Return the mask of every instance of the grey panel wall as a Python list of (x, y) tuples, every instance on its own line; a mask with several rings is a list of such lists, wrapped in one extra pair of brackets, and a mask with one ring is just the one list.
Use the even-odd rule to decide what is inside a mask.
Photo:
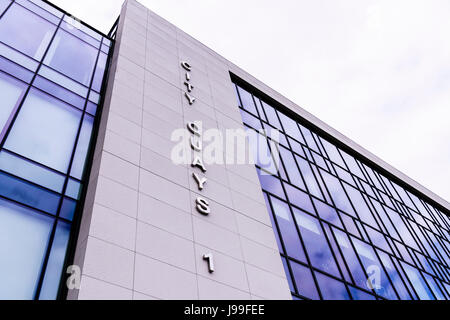
[[(254, 165), (207, 165), (207, 186), (200, 192), (191, 174), (196, 170), (188, 165), (174, 165), (170, 156), (175, 143), (170, 140), (173, 131), (185, 127), (189, 121), (202, 121), (204, 128), (234, 129), (243, 127), (229, 73), (230, 64), (214, 52), (133, 0), (129, 0), (123, 5), (111, 74), (82, 223), (74, 263), (82, 268), (81, 289), (69, 291), (68, 299), (291, 299), (291, 296)], [(185, 71), (180, 64), (181, 60), (192, 64), (191, 79), (197, 101), (191, 106), (185, 96)], [(195, 200), (200, 195), (207, 199), (211, 206), (211, 215), (200, 215), (195, 208)], [(202, 258), (205, 253), (214, 253), (215, 273), (209, 274), (207, 262)]]

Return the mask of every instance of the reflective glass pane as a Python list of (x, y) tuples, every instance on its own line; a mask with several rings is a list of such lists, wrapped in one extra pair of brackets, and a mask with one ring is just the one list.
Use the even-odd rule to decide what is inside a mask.
[(339, 218), (337, 211), (332, 207), (322, 202), (315, 199), (313, 199), (313, 201), (319, 216), (323, 219), (332, 224), (341, 228), (343, 228), (342, 224)]
[(349, 285), (349, 289), (351, 293), (353, 300), (376, 300), (376, 298), (374, 296), (363, 291), (350, 286)]
[(37, 76), (32, 85), (50, 94), (55, 97), (56, 97), (82, 110), (83, 110), (85, 103), (85, 99), (82, 97), (62, 87), (55, 83), (50, 81), (43, 77)]
[(266, 116), (267, 114), (267, 119), (269, 123), (273, 126), (277, 128), (281, 131), (282, 129), (281, 125), (278, 118), (277, 114), (274, 108), (263, 101), (262, 100), (262, 105), (264, 109)]
[(361, 192), (354, 188), (344, 183), (345, 190), (346, 190), (354, 206), (357, 213), (361, 219), (363, 221), (368, 224), (377, 229), (379, 228), (362, 195)]
[(87, 104), (86, 108), (86, 112), (87, 112), (92, 115), (95, 116), (97, 112), (97, 105), (89, 101)]
[(78, 143), (72, 165), (71, 176), (81, 180), (84, 171), (87, 153), (89, 148), (92, 133), (93, 125), (94, 118), (90, 116), (85, 115), (82, 126), (78, 141)]
[(62, 18), (63, 14), (61, 11), (42, 1), (38, 0), (28, 0), (31, 2), (40, 7), (44, 9), (53, 15), (59, 18)]
[(351, 215), (356, 217), (353, 208), (350, 203), (339, 180), (333, 176), (322, 170), (319, 170), (323, 178), (336, 207), (345, 212)]
[(257, 116), (258, 114), (256, 110), (256, 109), (252, 95), (245, 90), (237, 86), (237, 90), (238, 90), (242, 105), (243, 108), (249, 112)]
[(88, 88), (74, 81), (62, 74), (51, 69), (43, 65), (40, 69), (38, 74), (39, 74), (52, 81), (65, 88), (70, 90), (75, 93), (83, 97), (87, 97), (88, 92)]
[[(269, 147), (268, 141), (265, 137), (253, 130), (247, 129), (247, 134), (249, 141), (252, 141), (249, 146), (251, 154), (252, 154), (254, 163), (265, 170), (275, 175), (278, 173), (278, 168), (279, 168), (272, 155), (272, 151)], [(271, 143), (271, 147), (273, 147), (273, 143)]]
[(299, 294), (311, 299), (316, 300), (320, 299), (312, 274), (310, 269), (292, 261), (290, 263)]
[(50, 49), (44, 60), (44, 63), (65, 75), (81, 83), (86, 86), (89, 86), (93, 72), (97, 56), (98, 50), (69, 33), (60, 29), (51, 45)]
[(302, 143), (306, 144), (299, 130), (297, 123), (293, 120), (282, 113), (280, 111), (278, 114), (281, 120), (285, 133)]
[(73, 220), (76, 208), (77, 202), (73, 200), (68, 198), (64, 198), (61, 208), (60, 213), (60, 217), (68, 220), (71, 221)]
[(54, 300), (57, 298), (57, 294), (62, 273), (63, 265), (66, 254), (67, 246), (69, 238), (70, 232), (70, 225), (64, 222), (59, 222), (56, 230), (49, 258), (39, 299), (42, 300)]
[(13, 75), (17, 78), (28, 83), (30, 83), (34, 75), (27, 69), (1, 56), (2, 55), (2, 46), (0, 43), (0, 70), (4, 71), (6, 73)]
[(313, 207), (312, 204), (310, 196), (306, 193), (288, 184), (284, 183), (283, 185), (284, 185), (290, 203), (298, 207), (311, 213), (315, 212)]
[(300, 157), (296, 156), (296, 159), (306, 183), (307, 187), (308, 187), (308, 191), (318, 198), (323, 199), (323, 197), (320, 188), (312, 171), (310, 165), (307, 161)]
[(341, 150), (341, 153), (345, 160), (349, 169), (352, 173), (356, 175), (362, 179), (365, 180), (365, 178), (354, 157), (351, 156)]
[(12, 299), (29, 300), (34, 298), (35, 292), (46, 250), (48, 241), (53, 224), (53, 219), (4, 200), (0, 199), (0, 284), (0, 299)]
[(60, 174), (54, 172), (48, 169), (14, 155), (3, 150), (0, 154), (0, 169), (9, 173), (57, 192), (62, 192), (64, 181), (64, 176)]
[(385, 267), (388, 274), (401, 299), (406, 300), (412, 299), (408, 292), (402, 280), (390, 258), (387, 254), (379, 250), (377, 250), (378, 253), (382, 262)]
[(343, 255), (346, 261), (354, 281), (356, 285), (362, 288), (371, 290), (367, 287), (367, 278), (361, 265), (359, 262), (354, 250), (348, 237), (345, 233), (337, 229), (332, 228)]
[(427, 274), (423, 273), (424, 277), (425, 277), (428, 284), (432, 290), (437, 300), (445, 300), (445, 297), (441, 290), (437, 284), (434, 278)]
[(0, 171), (0, 195), (38, 209), (52, 214), (56, 214), (60, 197), (59, 195), (36, 186), (17, 178), (11, 176)]
[(286, 259), (282, 257), (282, 261), (285, 272), (286, 273), (289, 286), (291, 292), (295, 292), (295, 289), (293, 284), (292, 277), (291, 278), (290, 273)]
[(11, 2), (11, 0), (0, 0), (0, 15), (1, 15)]
[(306, 262), (306, 260), (300, 240), (299, 236), (292, 218), (290, 210), (286, 203), (275, 198), (271, 197), (272, 204), (274, 213), (276, 217), (280, 230), (282, 239), (286, 248), (287, 254), (291, 257), (303, 262)]
[(241, 116), (245, 124), (253, 128), (258, 130), (262, 128), (262, 125), (259, 119), (253, 116), (249, 113), (244, 110), (240, 109)]
[(299, 172), (299, 170), (291, 152), (285, 148), (284, 147), (280, 147), (280, 153), (287, 173), (289, 177), (290, 182), (294, 185), (304, 190), (306, 190), (303, 180)]
[(320, 273), (316, 272), (315, 274), (318, 282), (323, 299), (328, 300), (351, 300), (344, 283), (341, 282)]
[(72, 152), (80, 121), (81, 113), (80, 111), (67, 105), (36, 90), (32, 89), (26, 99), (22, 107), (6, 142), (5, 147), (19, 154), (57, 170), (61, 172), (66, 172), (68, 167)]
[(407, 275), (419, 297), (422, 300), (435, 300), (435, 299), (431, 291), (426, 284), (419, 270), (401, 261), (400, 261)]
[(0, 112), (0, 134), (5, 126), (8, 120), (12, 115), (12, 111), (17, 107), (26, 88), (25, 84), (5, 74), (0, 72), (0, 99), (1, 103)]
[(56, 26), (52, 24), (28, 10), (16, 4), (14, 4), (5, 14), (0, 21), (0, 41), (16, 49), (37, 60), (40, 60), (43, 56), (54, 33)]
[(321, 141), (330, 160), (344, 168), (346, 167), (344, 162), (343, 161), (341, 156), (338, 151), (337, 147), (330, 143), (326, 140), (325, 139), (321, 139)]
[(317, 219), (309, 215), (298, 210), (294, 209), (295, 220), (296, 220), (298, 226), (309, 257), (312, 265), (317, 268), (340, 278), (340, 275), (336, 263), (324, 234), (322, 227)]
[(78, 182), (72, 179), (71, 178), (68, 182), (66, 190), (66, 196), (70, 197), (78, 201), (80, 193), (81, 189), (81, 184)]
[(374, 251), (373, 247), (353, 237), (352, 240), (356, 250), (369, 277), (368, 282), (373, 289), (380, 295), (388, 299), (394, 300), (398, 299), (393, 289), (388, 277), (385, 272)]
[(271, 175), (266, 174), (262, 171), (261, 170), (257, 170), (262, 188), (266, 191), (278, 196), (279, 197), (284, 199), (285, 198), (283, 189), (282, 188), (281, 183), (279, 179)]
[(95, 72), (94, 79), (92, 84), (92, 88), (98, 92), (102, 91), (101, 90), (102, 83), (107, 61), (107, 55), (103, 53), (100, 53)]
[(303, 134), (305, 141), (306, 139), (307, 144), (309, 147), (317, 152), (320, 152), (314, 139), (312, 135), (310, 130), (300, 125), (299, 126)]

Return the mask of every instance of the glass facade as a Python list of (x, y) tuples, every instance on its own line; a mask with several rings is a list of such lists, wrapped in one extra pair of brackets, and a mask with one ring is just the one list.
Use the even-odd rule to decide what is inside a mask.
[[(278, 150), (271, 150), (273, 155), (281, 160), (276, 171), (271, 163), (263, 166), (256, 161), (257, 170), (290, 287), (294, 299), (368, 300), (373, 299), (435, 300), (450, 299), (450, 225), (449, 212), (438, 209), (419, 195), (402, 187), (360, 157), (350, 155), (330, 139), (326, 138), (298, 117), (289, 116), (260, 95), (236, 85), (236, 91), (243, 120), (248, 130), (275, 129), (280, 131)], [(268, 142), (272, 138), (265, 136)]]
[(56, 299), (69, 244), (79, 210), (81, 197), (85, 186), (86, 165), (101, 97), (101, 92), (112, 41), (42, 0), (0, 0), (0, 214), (0, 299)]

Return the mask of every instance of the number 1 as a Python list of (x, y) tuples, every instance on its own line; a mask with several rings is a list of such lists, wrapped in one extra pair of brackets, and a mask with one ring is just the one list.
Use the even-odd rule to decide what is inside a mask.
[(212, 253), (208, 253), (203, 256), (203, 259), (208, 261), (209, 272), (212, 273), (214, 273), (215, 269), (214, 264), (214, 260), (213, 255)]

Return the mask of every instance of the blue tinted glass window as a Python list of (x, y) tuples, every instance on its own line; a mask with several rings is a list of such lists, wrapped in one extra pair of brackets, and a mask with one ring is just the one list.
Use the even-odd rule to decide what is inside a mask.
[(344, 162), (343, 162), (342, 158), (339, 153), (337, 148), (326, 140), (325, 139), (321, 139), (323, 145), (327, 154), (330, 159), (330, 160), (344, 168), (346, 167)]
[(80, 111), (46, 95), (36, 90), (32, 89), (26, 99), (12, 128), (5, 145), (8, 149), (31, 159), (46, 165), (61, 172), (66, 172), (68, 168), (69, 162), (80, 122), (81, 115)]
[(350, 300), (350, 297), (344, 284), (341, 282), (320, 273), (316, 272), (315, 274), (318, 282), (323, 299), (328, 300)]
[(401, 278), (391, 260), (389, 256), (385, 253), (381, 251), (377, 250), (378, 253), (382, 262), (385, 267), (388, 274), (401, 299), (406, 300), (412, 299), (408, 292)]
[(319, 217), (336, 226), (343, 228), (342, 224), (339, 218), (337, 211), (332, 207), (318, 200), (314, 199), (313, 200), (314, 204), (318, 213)]
[(264, 192), (264, 197), (268, 211), (271, 222), (274, 232), (275, 237), (277, 242), (278, 247), (280, 252), (284, 252), (281, 242), (280, 237), (273, 213), (268, 197), (269, 196), (265, 193)]
[(407, 245), (419, 251), (421, 251), (420, 250), (417, 245), (417, 244), (402, 218), (400, 217), (398, 213), (394, 211), (387, 207), (385, 207), (386, 210), (389, 217), (393, 223), (398, 232), (400, 236)]
[(353, 208), (350, 203), (342, 186), (338, 179), (324, 171), (320, 169), (320, 172), (324, 180), (332, 199), (333, 199), (335, 206), (341, 210), (355, 217), (356, 217)]
[(346, 260), (351, 274), (356, 285), (364, 289), (368, 289), (366, 284), (367, 278), (361, 265), (359, 262), (354, 250), (348, 237), (345, 233), (337, 229), (333, 228), (333, 231), (336, 237), (337, 242), (339, 245), (343, 255)]
[(245, 90), (237, 86), (237, 89), (239, 93), (240, 98), (242, 105), (241, 105), (244, 109), (253, 114), (257, 116), (258, 114), (256, 110), (256, 109), (252, 95)]
[(299, 126), (303, 134), (305, 141), (306, 139), (307, 144), (309, 147), (317, 152), (320, 152), (312, 135), (310, 130), (300, 125)]
[(302, 137), (297, 124), (295, 121), (283, 114), (284, 113), (279, 112), (278, 114), (281, 120), (285, 133), (302, 143), (306, 144), (304, 141), (303, 137)]
[(277, 114), (276, 110), (271, 106), (262, 101), (262, 105), (264, 109), (265, 113), (267, 117), (267, 121), (273, 126), (277, 128), (281, 131), (282, 131), (282, 128), (279, 120)]
[(271, 175), (267, 174), (260, 170), (257, 170), (262, 188), (266, 191), (278, 196), (281, 198), (285, 198), (283, 190), (281, 184), (280, 180)]
[(19, 177), (57, 192), (62, 192), (64, 181), (64, 176), (48, 169), (26, 160), (16, 156), (3, 150), (0, 154), (0, 169), (7, 172)]
[(100, 53), (97, 64), (93, 82), (92, 84), (92, 88), (98, 92), (100, 92), (101, 88), (107, 60), (107, 55), (103, 53)]
[(60, 29), (51, 45), (49, 52), (44, 59), (44, 63), (65, 75), (87, 86), (90, 84), (91, 78), (93, 73), (98, 52), (98, 50), (74, 36)]
[(341, 153), (345, 160), (349, 169), (352, 173), (356, 175), (362, 179), (365, 180), (365, 178), (354, 157), (353, 157), (342, 151), (341, 152)]
[(292, 277), (291, 278), (290, 274), (286, 259), (284, 258), (282, 258), (282, 261), (285, 272), (286, 273), (289, 286), (291, 292), (295, 292), (295, 289), (293, 284)]
[(28, 9), (38, 15), (51, 22), (55, 24), (58, 24), (62, 15), (62, 13), (56, 14), (55, 11), (50, 9), (51, 7), (50, 5), (46, 4), (42, 1), (36, 0), (16, 0), (15, 2)]
[(28, 70), (20, 65), (17, 64), (1, 56), (2, 54), (3, 56), (2, 48), (6, 48), (4, 46), (0, 44), (0, 70), (4, 71), (6, 73), (14, 75), (16, 78), (26, 82), (26, 83), (30, 83), (33, 77), (33, 73)]
[(62, 87), (55, 83), (48, 80), (41, 76), (37, 76), (32, 85), (50, 94), (55, 97), (60, 99), (82, 110), (83, 110), (85, 103), (85, 99), (82, 97)]
[(72, 176), (80, 180), (81, 180), (84, 170), (86, 159), (87, 153), (89, 149), (90, 142), (92, 133), (94, 119), (91, 116), (85, 115), (79, 138), (78, 143), (73, 161), (71, 172)]
[(435, 299), (431, 291), (426, 284), (420, 272), (420, 271), (413, 267), (408, 264), (401, 262), (402, 265), (407, 275), (418, 295), (421, 300), (433, 300)]
[[(443, 212), (424, 200), (417, 191), (390, 175), (369, 163), (366, 158), (346, 147), (341, 146), (349, 152), (342, 151), (328, 136), (322, 136), (322, 131), (303, 127), (301, 123), (307, 120), (289, 113), (282, 113), (283, 108), (274, 102), (272, 106), (262, 102), (263, 97), (256, 91), (242, 92), (248, 108), (253, 108), (253, 98), (257, 103), (254, 117), (242, 111), (243, 122), (248, 126), (259, 127), (260, 120), (264, 129), (280, 128), (283, 132), (277, 148), (271, 146), (273, 160), (257, 167), (273, 173), (261, 181), (261, 186), (287, 202), (272, 199), (277, 212), (275, 212), (273, 222), (278, 222), (280, 235), (277, 239), (280, 250), (287, 263), (296, 259), (306, 264), (302, 267), (296, 264), (289, 270), (296, 281), (295, 270), (308, 270), (304, 276), (314, 287), (314, 282), (325, 283), (320, 299), (413, 299), (450, 298), (449, 290), (450, 270), (449, 238), (450, 222), (447, 211)], [(251, 150), (256, 154), (257, 147), (264, 151), (254, 138), (250, 143)], [(292, 296), (304, 295), (310, 297), (294, 284), (296, 292)], [(333, 261), (331, 271), (322, 269), (329, 261)], [(402, 266), (403, 262), (412, 268), (406, 275)], [(413, 279), (419, 293), (415, 292), (409, 278)], [(278, 170), (274, 164), (279, 159), (283, 161)], [(328, 280), (322, 273), (333, 273)], [(318, 279), (311, 275), (319, 269)], [(300, 253), (296, 247), (300, 249), (303, 257), (295, 257)], [(303, 260), (305, 256), (309, 259), (307, 263)], [(292, 214), (295, 224), (292, 228)], [(321, 292), (318, 287), (317, 299)], [(263, 162), (259, 157), (258, 164)]]
[(306, 248), (309, 257), (313, 266), (337, 277), (340, 277), (340, 275), (335, 261), (330, 248), (325, 237), (322, 227), (317, 219), (309, 215), (298, 210), (294, 210), (294, 215)]
[(285, 167), (291, 183), (304, 190), (306, 190), (303, 180), (299, 172), (299, 170), (291, 152), (285, 148), (284, 147), (280, 147), (280, 153)]
[(434, 278), (429, 275), (425, 273), (423, 273), (424, 277), (425, 277), (428, 284), (435, 296), (437, 300), (445, 300), (445, 297), (443, 293), (437, 284)]
[(0, 199), (0, 255), (1, 259), (0, 268), (0, 299), (13, 299), (26, 300), (33, 299), (35, 292), (47, 246), (48, 241), (53, 224), (53, 219), (33, 211)]
[(33, 207), (52, 214), (56, 214), (57, 209), (60, 197), (56, 194), (9, 175), (2, 172), (0, 172), (0, 195)]
[(66, 196), (70, 197), (78, 201), (80, 193), (81, 189), (81, 184), (78, 182), (72, 179), (71, 178), (68, 182), (66, 190)]
[(63, 263), (66, 255), (67, 246), (69, 238), (70, 232), (70, 225), (64, 222), (59, 222), (57, 226), (46, 271), (39, 299), (42, 300), (52, 300), (56, 299), (63, 267)]
[[(107, 63), (111, 42), (92, 29), (68, 16), (60, 10), (40, 0), (0, 0), (0, 164), (0, 255), (5, 258), (0, 262), (0, 299), (55, 299), (59, 288), (73, 219), (79, 207), (80, 189), (86, 182), (82, 178), (90, 145), (94, 120), (101, 97), (101, 86)], [(63, 196), (63, 186), (67, 181), (67, 188)], [(102, 39), (105, 44), (100, 52)], [(83, 116), (85, 106), (88, 113)], [(88, 88), (92, 84), (92, 91)]]
[(313, 208), (310, 196), (306, 193), (290, 185), (286, 184), (284, 184), (289, 201), (294, 205), (300, 208), (309, 212), (314, 213), (314, 208)]
[(349, 289), (351, 293), (353, 300), (376, 300), (376, 298), (374, 296), (367, 293), (363, 291), (353, 287), (349, 286)]
[[(249, 129), (248, 128), (247, 133), (248, 138), (251, 142), (249, 147), (252, 155), (254, 163), (265, 170), (275, 175), (278, 173), (278, 169), (277, 164), (273, 158), (271, 149), (269, 147), (268, 141), (265, 137), (253, 130)], [(272, 148), (273, 146), (272, 142), (271, 144)]]
[(43, 19), (30, 11), (14, 3), (0, 20), (0, 41), (39, 61), (43, 56), (47, 48), (56, 29), (56, 26)]
[(373, 247), (355, 238), (352, 238), (353, 243), (358, 254), (366, 270), (369, 277), (372, 288), (380, 295), (388, 299), (394, 300), (398, 299), (392, 287), (388, 277), (385, 272), (374, 251)]
[(373, 227), (378, 229), (378, 226), (374, 219), (374, 218), (363, 197), (360, 191), (344, 183), (345, 190), (348, 192), (348, 196), (349, 196), (357, 213), (361, 219), (361, 220), (365, 222)]
[(308, 191), (318, 198), (323, 199), (322, 192), (321, 194), (320, 188), (312, 171), (310, 165), (307, 161), (300, 157), (296, 156), (296, 159), (306, 183), (307, 187), (308, 187)]
[(0, 133), (5, 129), (5, 125), (13, 114), (13, 110), (18, 106), (24, 93), (26, 88), (25, 84), (10, 77), (5, 74), (0, 72), (0, 98), (1, 102), (0, 115)]
[(320, 299), (312, 274), (310, 269), (303, 266), (297, 263), (290, 261), (290, 263), (299, 294), (304, 296), (310, 299), (316, 300)]
[(49, 80), (56, 83), (61, 86), (83, 97), (87, 97), (88, 93), (88, 88), (71, 79), (60, 73), (51, 69), (51, 68), (42, 65), (38, 73)]
[(11, 0), (0, 0), (0, 16), (3, 13), (11, 2)]
[(249, 113), (241, 109), (240, 108), (241, 115), (243, 120), (245, 124), (253, 128), (258, 130), (262, 128), (262, 125), (259, 119), (253, 116)]
[(282, 239), (285, 245), (287, 253), (289, 256), (306, 263), (306, 259), (302, 247), (299, 236), (292, 218), (290, 210), (287, 203), (271, 197), (272, 204), (274, 213), (276, 217), (280, 230)]
[(65, 219), (71, 221), (73, 220), (76, 208), (77, 202), (73, 200), (68, 198), (64, 198), (61, 208), (60, 213), (60, 217)]

